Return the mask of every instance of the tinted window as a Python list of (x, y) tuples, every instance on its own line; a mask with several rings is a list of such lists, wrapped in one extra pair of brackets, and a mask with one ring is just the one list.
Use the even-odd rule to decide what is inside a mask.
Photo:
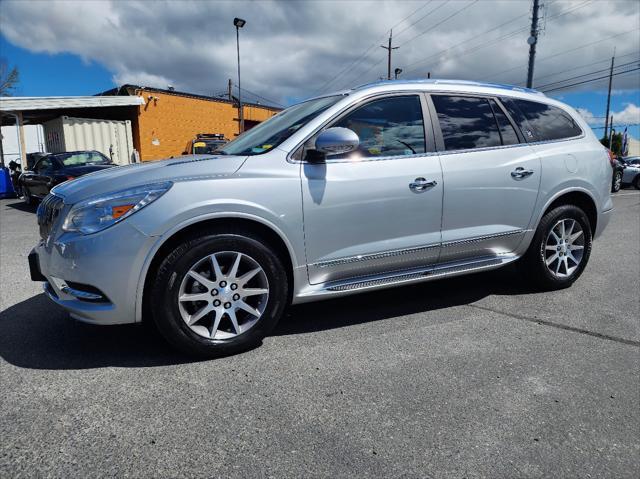
[(514, 128), (509, 121), (507, 117), (502, 110), (495, 100), (489, 100), (498, 126), (503, 146), (504, 145), (509, 145), (518, 144), (519, 140), (516, 132)]
[(362, 106), (349, 113), (332, 126), (349, 128), (357, 133), (360, 139), (360, 144), (357, 150), (347, 155), (367, 157), (411, 155), (426, 152), (424, 126), (421, 104), (418, 96), (408, 96), (406, 97), (392, 97), (373, 101)]
[(544, 104), (530, 101), (513, 99), (511, 100), (519, 108), (531, 127), (536, 141), (545, 141), (569, 138), (581, 135), (582, 131), (570, 115), (559, 108)]
[(510, 99), (505, 98), (501, 98), (502, 103), (505, 107), (511, 117), (524, 136), (527, 141), (535, 141), (536, 139), (532, 130), (524, 116), (521, 112)]
[(50, 159), (42, 159), (35, 167), (35, 171), (37, 172), (41, 172), (52, 168), (52, 163)]
[(438, 117), (445, 145), (445, 150), (461, 150), (497, 146), (501, 145), (501, 139), (491, 107), (487, 99), (478, 98), (434, 95), (432, 97)]

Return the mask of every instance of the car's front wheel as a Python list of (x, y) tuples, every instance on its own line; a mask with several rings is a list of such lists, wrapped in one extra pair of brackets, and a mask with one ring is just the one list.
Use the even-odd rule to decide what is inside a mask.
[(171, 345), (186, 353), (202, 357), (215, 357), (238, 353), (258, 345), (277, 323), (281, 316), (287, 303), (288, 291), (287, 275), (280, 259), (262, 239), (248, 232), (241, 233), (203, 234), (188, 238), (178, 245), (161, 263), (151, 290), (151, 308), (154, 320), (160, 332)]
[(527, 252), (521, 261), (521, 268), (527, 277), (533, 281), (536, 285), (546, 290), (566, 288), (571, 285), (582, 273), (589, 259), (592, 246), (592, 235), (589, 220), (583, 210), (573, 205), (562, 205), (546, 213), (542, 218)]

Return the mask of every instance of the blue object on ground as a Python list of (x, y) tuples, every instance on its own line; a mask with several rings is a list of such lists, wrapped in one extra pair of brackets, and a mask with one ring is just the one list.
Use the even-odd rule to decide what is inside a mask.
[(11, 179), (10, 172), (8, 168), (4, 167), (0, 169), (0, 198), (12, 198), (16, 196)]

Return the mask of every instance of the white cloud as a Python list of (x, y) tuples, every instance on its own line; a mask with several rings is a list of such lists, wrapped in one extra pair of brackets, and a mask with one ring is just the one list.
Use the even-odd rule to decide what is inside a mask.
[[(636, 125), (640, 123), (640, 107), (632, 103), (626, 103), (624, 110), (617, 112), (611, 111), (609, 116), (613, 116), (613, 123), (617, 125)], [(587, 123), (594, 126), (600, 126), (605, 124), (605, 117), (597, 117), (589, 110), (585, 108), (577, 108), (577, 110)]]
[[(225, 91), (228, 78), (236, 79), (236, 38), (232, 19), (237, 16), (247, 19), (247, 24), (240, 32), (243, 85), (249, 90), (282, 103), (315, 94), (324, 87), (329, 90), (349, 87), (371, 81), (386, 74), (386, 52), (380, 47), (390, 27), (394, 26), (394, 44), (401, 47), (393, 53), (393, 65), (404, 69), (403, 77), (424, 77), (428, 71), (434, 76), (518, 83), (525, 81), (530, 1), (480, 1), (448, 19), (471, 1), (404, 2), (371, 0), (290, 2), (270, 0), (256, 2), (230, 1), (209, 2), (177, 1), (172, 2), (122, 1), (20, 1), (4, 0), (0, 9), (0, 26), (3, 34), (10, 42), (34, 52), (58, 53), (69, 52), (103, 65), (111, 72), (115, 83), (133, 82), (162, 87), (170, 82), (178, 89), (207, 94)], [(640, 2), (599, 1), (585, 4), (582, 0), (554, 2), (548, 7), (545, 31), (539, 40), (536, 67), (536, 83), (542, 85), (607, 67), (613, 47), (617, 46), (621, 63), (636, 60), (639, 40)], [(638, 77), (633, 74), (615, 77), (614, 88), (622, 90), (637, 87)], [(601, 82), (574, 87), (585, 89), (604, 88), (606, 82)], [(588, 44), (589, 46), (567, 54), (555, 54)], [(598, 41), (616, 35), (614, 39)]]

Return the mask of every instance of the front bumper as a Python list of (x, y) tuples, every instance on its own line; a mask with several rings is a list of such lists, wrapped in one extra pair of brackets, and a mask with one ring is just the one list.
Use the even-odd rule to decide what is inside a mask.
[(41, 241), (28, 256), (32, 280), (44, 282), (44, 291), (50, 299), (67, 310), (73, 318), (89, 323), (106, 325), (134, 323), (136, 319), (136, 299), (141, 280), (141, 272), (147, 255), (155, 242), (154, 238), (144, 234), (127, 222), (122, 222), (96, 234), (86, 236), (78, 234), (55, 232), (45, 241)]

